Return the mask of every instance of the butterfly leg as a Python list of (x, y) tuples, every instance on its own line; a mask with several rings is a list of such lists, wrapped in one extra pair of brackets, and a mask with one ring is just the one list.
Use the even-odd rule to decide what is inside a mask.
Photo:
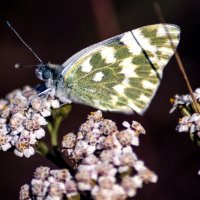
[(71, 104), (72, 102), (72, 101), (68, 99), (63, 97), (59, 97), (59, 100), (63, 103), (60, 105)]
[(49, 88), (47, 89), (42, 92), (38, 93), (38, 96), (46, 95), (46, 98), (52, 93), (51, 88)]

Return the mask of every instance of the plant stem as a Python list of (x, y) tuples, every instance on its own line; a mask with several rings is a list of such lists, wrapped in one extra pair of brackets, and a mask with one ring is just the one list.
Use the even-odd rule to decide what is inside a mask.
[(60, 168), (66, 168), (70, 171), (71, 175), (74, 175), (75, 171), (71, 165), (63, 159), (58, 143), (58, 136), (59, 130), (61, 123), (66, 116), (69, 112), (72, 109), (68, 107), (68, 109), (64, 108), (63, 108), (62, 112), (63, 110), (65, 114), (60, 114), (59, 109), (58, 111), (54, 113), (52, 121), (49, 122), (47, 127), (51, 138), (51, 144), (53, 152), (49, 152), (46, 154), (46, 158), (53, 162), (55, 164)]
[(48, 123), (48, 126), (47, 127), (51, 137), (51, 144), (54, 148), (54, 146), (58, 146), (58, 132), (60, 125), (62, 121), (62, 118), (58, 116), (52, 123)]
[(45, 145), (47, 144), (41, 141), (39, 141), (37, 147), (37, 154), (38, 152), (41, 156), (42, 155), (46, 157), (47, 153), (48, 155), (49, 149), (47, 145)]
[(159, 4), (156, 0), (155, 3), (155, 9), (158, 17), (163, 24), (167, 34), (170, 41), (170, 43), (175, 53), (175, 57), (179, 68), (184, 80), (187, 87), (194, 103), (195, 112), (198, 112), (199, 114), (200, 111), (197, 101), (195, 97), (191, 86), (188, 78), (186, 73), (182, 62), (178, 52), (175, 47), (173, 43), (170, 35), (168, 31), (167, 26), (165, 26), (165, 21), (161, 11), (161, 9)]

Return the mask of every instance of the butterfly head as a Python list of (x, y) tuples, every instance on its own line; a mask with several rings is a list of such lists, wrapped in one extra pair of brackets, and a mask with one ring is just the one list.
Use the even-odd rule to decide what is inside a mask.
[(50, 68), (48, 64), (42, 64), (38, 65), (38, 66), (36, 70), (36, 73), (37, 77), (41, 80), (46, 81), (50, 79), (52, 79), (53, 75), (53, 69)]

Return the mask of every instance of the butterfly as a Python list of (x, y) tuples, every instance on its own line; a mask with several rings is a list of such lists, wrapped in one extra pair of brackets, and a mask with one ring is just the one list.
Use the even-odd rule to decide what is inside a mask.
[(179, 42), (180, 34), (180, 30), (178, 26), (170, 24), (156, 24), (142, 27), (119, 35), (90, 46), (78, 52), (61, 65), (45, 64), (38, 65), (36, 72), (37, 77), (45, 82), (48, 91), (52, 92), (61, 101), (65, 103), (79, 103), (88, 105), (104, 111), (113, 111), (127, 113), (137, 112), (139, 114), (143, 114), (148, 107), (152, 99), (156, 92), (161, 80), (164, 68), (172, 56)]

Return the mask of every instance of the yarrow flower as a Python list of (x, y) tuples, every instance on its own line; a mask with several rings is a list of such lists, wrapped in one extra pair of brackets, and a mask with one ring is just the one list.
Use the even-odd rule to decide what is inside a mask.
[[(178, 109), (182, 110), (183, 108), (187, 110), (188, 113), (189, 111), (189, 115), (190, 114), (194, 112), (194, 108), (193, 101), (191, 95), (188, 94), (184, 95), (180, 95), (176, 94), (172, 100), (171, 98), (172, 106), (173, 106), (171, 110), (170, 111), (171, 114), (174, 110)], [(200, 88), (197, 88), (194, 92), (194, 96), (198, 103), (200, 103)]]
[(67, 169), (54, 170), (50, 170), (50, 169), (51, 168), (42, 166), (37, 168), (34, 174), (34, 178), (32, 180), (30, 185), (26, 184), (22, 186), (20, 191), (19, 194), (19, 199), (22, 200), (40, 199), (47, 200), (53, 200), (70, 199), (73, 197), (78, 197), (79, 195), (78, 191), (77, 190), (77, 186), (71, 175)]
[(47, 125), (46, 117), (50, 116), (53, 108), (58, 108), (60, 105), (58, 100), (53, 96), (49, 95), (45, 97), (41, 96), (38, 96), (36, 90), (26, 85), (22, 90), (15, 90), (7, 95), (5, 98), (0, 100), (0, 150), (6, 151), (13, 147), (15, 155), (22, 157), (23, 156), (28, 157), (32, 156), (35, 152), (35, 147), (37, 143), (37, 140), (43, 138), (45, 135), (44, 126)]
[(104, 199), (109, 200), (126, 199), (135, 196), (137, 189), (142, 187), (144, 183), (150, 182), (155, 183), (157, 180), (157, 176), (145, 166), (143, 161), (139, 160), (133, 150), (133, 147), (139, 145), (138, 135), (146, 133), (144, 129), (138, 122), (133, 121), (131, 125), (127, 122), (122, 122), (126, 130), (119, 131), (116, 125), (113, 121), (103, 118), (100, 110), (88, 116), (88, 120), (81, 125), (77, 134), (71, 133), (64, 136), (62, 142), (63, 152), (72, 159), (77, 166), (77, 172), (75, 176), (79, 192), (89, 191), (94, 199)]
[[(191, 139), (199, 144), (200, 144), (200, 114), (195, 110), (193, 102), (191, 96), (187, 94), (188, 95), (175, 95), (175, 97), (173, 100), (173, 107), (171, 110), (172, 113), (175, 109), (179, 109), (181, 112), (183, 116), (183, 117), (179, 119), (176, 129), (179, 132), (184, 132), (189, 134)], [(194, 96), (196, 99), (199, 107), (200, 101), (200, 88), (197, 88), (194, 93)]]
[[(194, 97), (196, 100), (197, 104), (195, 107), (191, 97), (189, 94), (185, 95), (175, 95), (175, 97), (172, 102), (173, 104), (173, 106), (170, 112), (172, 112), (176, 109), (180, 110), (183, 116), (179, 119), (178, 124), (176, 127), (176, 131), (182, 133), (182, 132), (185, 133), (189, 134), (191, 140), (195, 143), (200, 146), (200, 113), (196, 111), (196, 107), (197, 105), (199, 109), (200, 107), (200, 88), (197, 88), (194, 93)], [(200, 175), (200, 169), (198, 172), (198, 175)]]
[[(71, 133), (68, 134), (63, 137), (62, 146), (62, 152), (67, 155), (69, 159), (74, 162), (74, 166), (73, 177), (67, 169), (57, 170), (52, 170), (48, 167), (38, 167), (35, 172), (30, 184), (26, 184), (22, 186), (19, 194), (20, 196), (20, 200), (42, 199), (46, 200), (79, 199), (82, 197), (98, 200), (124, 200), (135, 196), (138, 189), (143, 187), (143, 184), (157, 182), (157, 176), (151, 170), (147, 168), (142, 160), (139, 160), (133, 149), (134, 147), (139, 145), (139, 134), (145, 134), (145, 130), (139, 123), (134, 121), (130, 124), (125, 121), (122, 124), (125, 130), (119, 131), (116, 125), (112, 120), (104, 119), (100, 110), (89, 115), (87, 121), (80, 126), (77, 134)], [(35, 143), (36, 138), (31, 138), (29, 132), (38, 123), (30, 123), (28, 130), (22, 134), (23, 130), (19, 136), (23, 138), (17, 138), (16, 141), (27, 141), (28, 144)], [(32, 154), (32, 148), (26, 148), (26, 152), (23, 154)], [(22, 144), (19, 148), (25, 148)]]
[(116, 124), (112, 120), (104, 119), (100, 110), (88, 116), (88, 120), (80, 126), (79, 130), (77, 134), (71, 133), (64, 136), (62, 143), (63, 151), (76, 163), (83, 158), (92, 154), (96, 151), (112, 149), (120, 150), (128, 146), (139, 146), (139, 141), (138, 136), (141, 134), (145, 134), (145, 131), (141, 125), (137, 122), (133, 121), (131, 126), (128, 122), (123, 122), (123, 125), (126, 129), (122, 131), (118, 131)]

